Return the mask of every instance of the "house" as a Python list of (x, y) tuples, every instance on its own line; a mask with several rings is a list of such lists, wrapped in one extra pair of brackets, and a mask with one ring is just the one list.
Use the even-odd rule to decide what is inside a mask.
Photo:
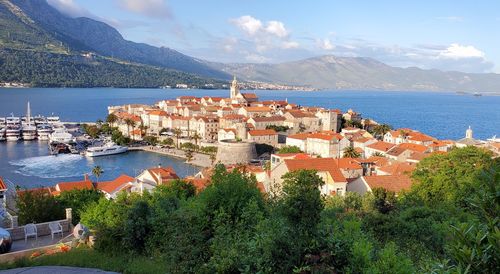
[(248, 131), (248, 135), (247, 139), (252, 141), (258, 144), (267, 144), (273, 146), (277, 146), (278, 142), (278, 135), (276, 131), (272, 129), (266, 129), (262, 130), (252, 130)]
[(354, 148), (360, 148), (362, 151), (361, 155), (364, 156), (365, 156), (364, 154), (367, 146), (368, 146), (377, 142), (377, 139), (373, 138), (370, 138), (361, 136), (357, 136), (352, 138), (351, 141)]
[(219, 126), (219, 122), (218, 118), (214, 117), (205, 116), (201, 116), (199, 117), (195, 117), (191, 118), (190, 123), (190, 130), (197, 133), (204, 140), (216, 140), (218, 136)]
[(357, 178), (361, 176), (363, 176), (363, 168), (359, 160), (360, 159), (348, 158), (337, 158), (335, 160), (338, 167), (341, 171), (343, 175), (346, 179), (352, 179)]
[(373, 189), (378, 188), (382, 188), (388, 191), (398, 193), (405, 190), (410, 190), (412, 183), (410, 177), (405, 175), (384, 175), (380, 176), (363, 176), (353, 181), (348, 184), (347, 191), (352, 192), (356, 192), (362, 195), (368, 192), (372, 192)]
[(217, 109), (217, 116), (222, 117), (227, 116), (225, 115), (235, 114), (233, 109), (229, 107), (219, 107), (221, 108)]
[(284, 113), (285, 120), (283, 125), (294, 129), (297, 131), (302, 131), (307, 130), (311, 132), (319, 130), (320, 126), (320, 118), (317, 117), (312, 113), (299, 110), (291, 110)]
[(330, 131), (339, 132), (341, 127), (342, 114), (340, 110), (329, 110), (321, 109), (317, 111), (315, 115), (320, 119), (321, 130), (326, 131)]
[(189, 117), (175, 116), (171, 116), (172, 125), (172, 129), (178, 129), (180, 130), (182, 134), (180, 135), (185, 136), (189, 136), (190, 134), (190, 122), (191, 118)]
[(356, 112), (351, 109), (350, 109), (345, 113), (343, 114), (343, 118), (347, 121), (352, 121), (361, 122), (362, 119), (361, 114), (360, 114)]
[(163, 123), (165, 119), (168, 115), (166, 111), (160, 110), (156, 110), (152, 111), (148, 111), (148, 119), (149, 123), (148, 124), (144, 124), (149, 127), (149, 132), (153, 133), (158, 135), (159, 133), (165, 126)]
[(179, 178), (175, 171), (174, 171), (172, 167), (163, 167), (159, 166), (157, 167), (144, 170), (139, 176), (137, 176), (131, 188), (131, 192), (135, 192), (142, 193), (145, 191), (149, 191), (160, 185), (165, 185), (174, 180)]
[(370, 157), (376, 155), (374, 154), (379, 154), (383, 156), (385, 156), (387, 152), (395, 146), (395, 144), (382, 141), (377, 141), (379, 142), (373, 143), (365, 147), (365, 157), (369, 158)]
[(236, 129), (228, 128), (224, 128), (226, 129), (221, 129), (218, 131), (218, 135), (217, 139), (218, 141), (227, 140), (236, 140), (237, 136), (238, 137)]
[(299, 147), (300, 150), (306, 152), (307, 138), (310, 135), (307, 133), (297, 133), (299, 134), (295, 134), (287, 136), (286, 141), (286, 145), (289, 146), (294, 146)]
[(243, 107), (238, 110), (238, 114), (242, 115), (249, 118), (251, 117), (260, 116), (265, 116), (268, 114), (270, 114), (271, 110), (269, 107)]
[(387, 151), (385, 155), (390, 159), (397, 161), (402, 162), (406, 161), (414, 152), (421, 153), (425, 153), (429, 151), (429, 148), (423, 145), (421, 145), (410, 143), (401, 143), (393, 147), (388, 151)]
[(320, 188), (321, 194), (326, 195), (338, 195), (342, 196), (345, 194), (347, 187), (347, 181), (338, 167), (334, 158), (311, 158), (309, 159), (285, 159), (281, 162), (277, 164), (275, 168), (271, 170), (271, 174), (269, 184), (266, 188), (277, 192), (281, 191), (283, 183), (283, 177), (286, 173), (303, 169), (316, 171), (318, 176), (326, 183)]
[(120, 192), (125, 191), (130, 192), (134, 182), (135, 178), (129, 176), (124, 174), (121, 175), (112, 181), (108, 181), (96, 182), (95, 184), (95, 188), (103, 193), (107, 199), (115, 199)]
[(248, 119), (247, 123), (248, 123), (252, 124), (255, 129), (267, 129), (268, 126), (283, 126), (284, 122), (286, 119), (284, 117), (280, 116), (270, 116), (268, 117), (253, 117), (249, 119)]
[(271, 154), (271, 161), (270, 159), (271, 166), (271, 170), (275, 168), (278, 164), (282, 162), (286, 159), (308, 159), (313, 158), (307, 154), (303, 153), (279, 153), (277, 154)]
[(416, 167), (416, 163), (404, 162), (396, 162), (392, 163), (388, 162), (385, 165), (376, 167), (375, 168), (376, 175), (406, 175), (410, 176), (413, 171), (414, 171)]
[(305, 149), (305, 153), (318, 155), (324, 158), (338, 158), (342, 157), (344, 149), (351, 145), (348, 139), (337, 133), (330, 133), (332, 134), (320, 133), (314, 133), (308, 134), (306, 141)]
[(92, 182), (89, 178), (88, 175), (84, 175), (84, 180), (80, 181), (68, 182), (62, 182), (58, 183), (53, 187), (49, 188), (51, 189), (51, 194), (55, 196), (59, 195), (61, 192), (75, 190), (81, 190), (85, 189), (90, 190), (94, 189), (94, 186)]

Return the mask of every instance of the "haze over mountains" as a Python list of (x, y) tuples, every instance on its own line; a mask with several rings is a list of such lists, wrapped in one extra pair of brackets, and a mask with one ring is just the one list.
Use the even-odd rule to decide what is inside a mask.
[[(404, 68), (392, 67), (370, 58), (323, 56), (297, 61), (278, 64), (227, 64), (210, 62), (191, 57), (169, 48), (157, 47), (125, 40), (117, 30), (102, 22), (87, 18), (71, 18), (62, 14), (43, 0), (0, 0), (0, 50), (4, 49), (0, 58), (0, 64), (5, 63), (9, 54), (15, 54), (16, 50), (55, 54), (64, 60), (69, 53), (74, 55), (86, 52), (92, 52), (115, 63), (114, 67), (120, 69), (122, 74), (129, 70), (132, 64), (137, 72), (137, 78), (144, 82), (151, 69), (168, 69), (157, 76), (158, 84), (162, 84), (161, 77), (166, 77), (170, 79), (174, 69), (178, 81), (188, 81), (192, 78), (198, 80), (209, 78), (227, 81), (233, 74), (246, 81), (254, 81), (290, 85), (304, 86), (325, 89), (390, 90), (462, 91), (473, 92), (500, 92), (500, 74), (470, 74), (458, 72), (444, 72), (436, 70), (424, 70), (416, 68)], [(15, 69), (10, 75), (1, 74), (0, 82), (7, 80), (28, 79), (29, 75), (17, 77)], [(58, 70), (64, 70), (64, 65), (74, 65), (74, 62), (84, 62), (88, 69), (88, 64), (77, 58), (72, 58), (58, 64)], [(11, 58), (10, 62), (21, 62), (19, 55)], [(128, 83), (124, 85), (116, 84), (112, 86), (135, 86)], [(108, 82), (95, 80), (103, 86)], [(108, 61), (99, 63), (105, 66)]]

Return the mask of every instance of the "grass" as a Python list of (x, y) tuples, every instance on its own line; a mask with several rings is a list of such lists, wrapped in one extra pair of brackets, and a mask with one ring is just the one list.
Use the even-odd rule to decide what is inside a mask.
[(165, 273), (165, 264), (157, 259), (141, 256), (134, 256), (126, 255), (114, 256), (96, 251), (92, 249), (84, 248), (78, 248), (65, 253), (59, 253), (48, 256), (44, 256), (34, 259), (25, 258), (8, 264), (0, 264), (0, 270), (24, 267), (43, 266), (66, 266), (90, 268), (95, 268), (107, 271), (111, 271), (128, 274), (143, 273)]

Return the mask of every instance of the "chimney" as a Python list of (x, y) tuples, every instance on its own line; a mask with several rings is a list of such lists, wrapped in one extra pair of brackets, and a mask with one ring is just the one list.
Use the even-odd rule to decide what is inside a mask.
[(89, 177), (88, 174), (84, 174), (84, 181), (89, 181)]

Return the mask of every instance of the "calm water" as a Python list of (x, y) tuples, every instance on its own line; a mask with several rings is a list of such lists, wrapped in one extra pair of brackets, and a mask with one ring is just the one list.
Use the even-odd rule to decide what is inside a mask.
[(135, 177), (142, 169), (153, 167), (159, 164), (163, 166), (172, 166), (181, 178), (182, 177), (198, 172), (199, 168), (185, 164), (183, 160), (149, 152), (133, 151), (124, 154), (92, 158), (88, 158), (80, 155), (66, 154), (55, 156), (48, 155), (47, 142), (31, 141), (33, 142), (5, 142), (0, 144), (0, 176), (8, 179), (16, 185), (28, 187), (34, 187), (52, 185), (58, 182), (82, 180), (85, 173), (90, 174), (93, 167), (97, 165), (103, 169), (104, 173), (101, 175), (100, 180), (108, 180), (113, 179), (124, 173)]
[[(337, 91), (305, 92), (275, 91), (256, 91), (261, 100), (286, 99), (290, 102), (305, 105), (338, 108), (344, 111), (350, 108), (362, 113), (364, 117), (369, 117), (380, 122), (388, 123), (395, 127), (410, 127), (441, 139), (457, 139), (462, 138), (468, 125), (472, 126), (476, 138), (486, 139), (496, 134), (500, 136), (500, 96), (484, 96), (480, 97), (464, 96), (453, 93), (359, 91)], [(124, 172), (134, 176), (138, 169), (154, 166), (160, 163), (173, 166), (180, 175), (193, 174), (193, 168), (184, 164), (179, 160), (154, 154), (135, 152), (91, 160), (72, 155), (48, 156), (46, 144), (35, 142), (0, 143), (0, 175), (11, 180), (15, 183), (28, 186), (46, 185), (65, 180), (79, 179), (96, 164), (102, 166), (105, 171), (101, 179), (111, 179)], [(11, 113), (22, 116), (25, 111), (27, 101), (31, 101), (32, 113), (46, 115), (54, 113), (60, 116), (63, 121), (94, 121), (98, 119), (104, 119), (107, 114), (107, 106), (134, 103), (152, 104), (163, 99), (172, 99), (182, 95), (205, 96), (228, 96), (229, 90), (172, 90), (150, 89), (0, 89), (0, 116), (7, 116)]]

